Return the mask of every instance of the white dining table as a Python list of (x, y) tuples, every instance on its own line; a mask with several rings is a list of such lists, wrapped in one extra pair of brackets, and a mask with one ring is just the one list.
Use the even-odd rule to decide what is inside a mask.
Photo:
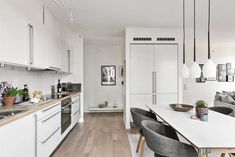
[(215, 153), (213, 152), (221, 153), (221, 156), (223, 156), (227, 153), (235, 153), (235, 118), (219, 113), (209, 110), (208, 117), (208, 121), (206, 122), (198, 120), (191, 119), (191, 115), (196, 115), (194, 110), (187, 112), (179, 112), (175, 111), (168, 105), (146, 105), (149, 109), (155, 113), (159, 118), (172, 127), (182, 136), (198, 150), (198, 157), (206, 157), (210, 153)]

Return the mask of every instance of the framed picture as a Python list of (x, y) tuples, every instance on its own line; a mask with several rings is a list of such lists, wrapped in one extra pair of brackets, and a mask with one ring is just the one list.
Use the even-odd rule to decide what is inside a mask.
[(218, 69), (219, 71), (224, 70), (226, 70), (226, 64), (218, 64)]
[(226, 63), (226, 69), (231, 69), (231, 63)]
[(229, 82), (234, 82), (234, 76), (233, 75), (231, 76), (232, 75), (227, 75), (226, 81)]
[(226, 82), (226, 70), (219, 70), (218, 73), (218, 81), (221, 82)]
[(106, 66), (101, 66), (101, 85), (104, 86), (115, 86), (116, 84), (116, 66), (112, 65), (104, 65)]

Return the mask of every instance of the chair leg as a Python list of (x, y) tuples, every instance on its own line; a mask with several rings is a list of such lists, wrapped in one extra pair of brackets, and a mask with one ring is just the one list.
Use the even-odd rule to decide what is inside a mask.
[(141, 137), (140, 148), (140, 157), (143, 157), (144, 153), (145, 140), (144, 136)]
[(140, 135), (137, 146), (136, 151), (137, 154), (139, 152), (140, 144), (142, 136)]

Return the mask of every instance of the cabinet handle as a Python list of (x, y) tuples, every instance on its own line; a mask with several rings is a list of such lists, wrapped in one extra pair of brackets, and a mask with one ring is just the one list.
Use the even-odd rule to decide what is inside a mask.
[(62, 109), (64, 109), (72, 105), (72, 103), (69, 103), (69, 104), (61, 108)]
[(154, 82), (155, 82), (154, 79), (154, 72), (152, 72), (152, 93), (154, 93), (154, 85), (155, 87)]
[(76, 115), (79, 111), (79, 110), (77, 111), (72, 115)]
[(40, 122), (44, 123), (55, 116), (61, 112), (62, 111), (59, 111), (57, 112), (46, 119)]
[(73, 104), (77, 102), (79, 102), (79, 100), (75, 100), (77, 101), (72, 102)]
[(71, 57), (70, 50), (67, 50), (68, 54), (68, 72), (72, 71), (71, 70)]
[(44, 112), (45, 112), (59, 105), (59, 103), (51, 107), (47, 108), (41, 111)]
[(157, 81), (156, 83), (157, 79), (157, 74), (158, 73), (154, 72), (154, 93), (158, 92), (157, 91), (156, 87), (157, 89), (156, 85), (157, 87)]
[(57, 132), (60, 128), (59, 126), (50, 136), (40, 143), (44, 144)]
[(34, 34), (33, 25), (29, 24), (27, 25), (29, 28), (29, 64), (33, 65), (31, 64), (33, 64), (34, 52)]
[(154, 104), (154, 95), (152, 95), (152, 104)]

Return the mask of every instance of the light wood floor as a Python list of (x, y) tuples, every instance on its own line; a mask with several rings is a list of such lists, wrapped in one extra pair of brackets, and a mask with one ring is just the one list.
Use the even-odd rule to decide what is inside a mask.
[(130, 146), (128, 141), (127, 132), (124, 127), (123, 120), (123, 113), (90, 113), (85, 115), (85, 120), (84, 124), (80, 124), (76, 125), (74, 129), (70, 133), (63, 143), (55, 153), (52, 157), (131, 157), (131, 153)]

